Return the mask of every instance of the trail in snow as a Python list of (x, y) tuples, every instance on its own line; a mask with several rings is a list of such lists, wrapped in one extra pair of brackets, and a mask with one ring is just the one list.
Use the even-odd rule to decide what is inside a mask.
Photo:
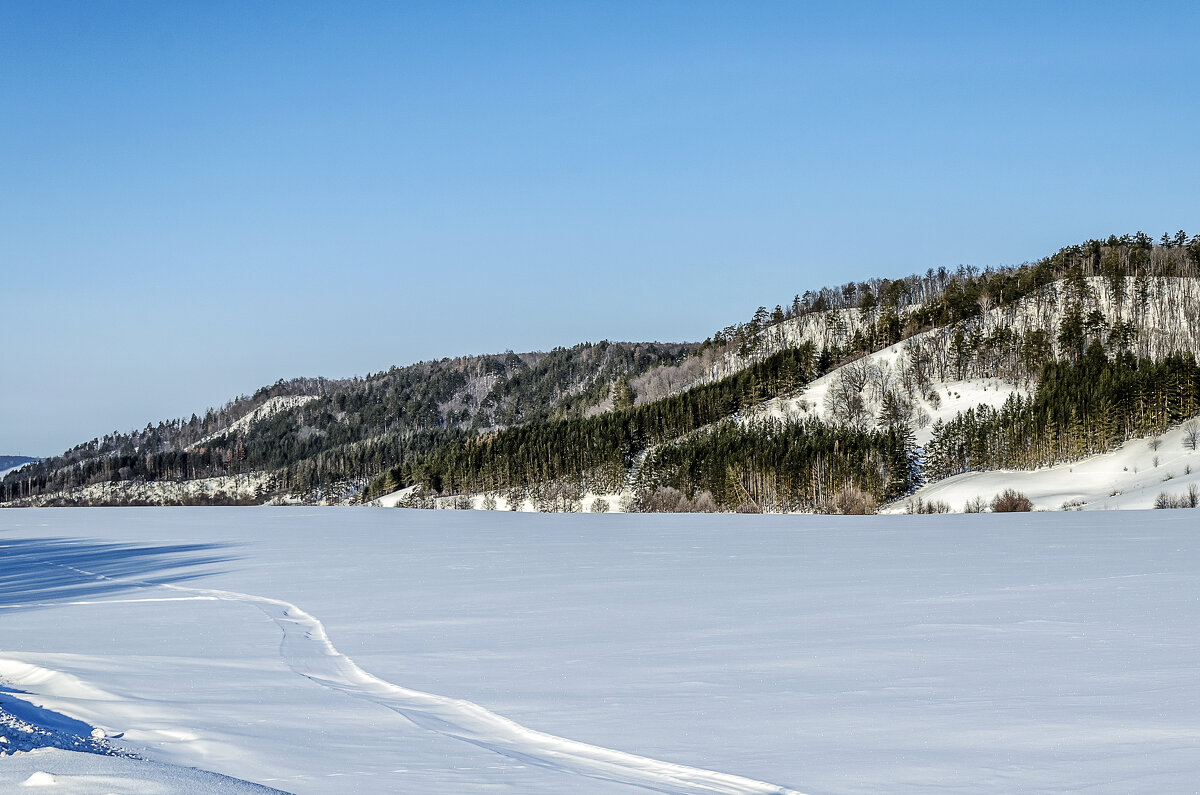
[[(290, 602), (244, 593), (164, 584), (156, 586), (196, 595), (187, 599), (212, 599), (250, 603), (270, 617), (284, 633), (279, 653), (291, 670), (322, 686), (385, 706), (425, 729), (472, 744), (525, 763), (563, 772), (644, 788), (673, 795), (803, 795), (795, 790), (741, 776), (676, 764), (577, 741), (530, 729), (472, 702), (404, 688), (367, 673), (333, 646), (321, 621)], [(147, 589), (155, 584), (109, 577), (62, 564), (55, 564), (95, 578), (125, 582)]]

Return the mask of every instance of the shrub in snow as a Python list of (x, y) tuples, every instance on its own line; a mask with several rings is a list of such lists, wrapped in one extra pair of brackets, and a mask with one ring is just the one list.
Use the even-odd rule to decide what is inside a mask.
[(483, 510), (495, 510), (497, 507), (497, 500), (494, 494), (485, 494), (482, 500), (481, 506)]
[(693, 497), (691, 511), (698, 513), (713, 513), (719, 511), (714, 497), (711, 492), (706, 490), (698, 493)]
[(526, 497), (525, 490), (519, 487), (515, 487), (508, 490), (505, 494), (509, 511), (519, 511), (522, 504)]
[(1025, 495), (1010, 488), (995, 496), (991, 504), (991, 508), (992, 512), (1032, 512), (1033, 504)]
[(876, 499), (870, 494), (852, 485), (847, 484), (822, 506), (822, 513), (853, 515), (863, 515), (874, 514), (878, 506)]
[(653, 513), (668, 513), (677, 511), (680, 502), (686, 499), (682, 492), (672, 487), (666, 486), (660, 486), (652, 492), (645, 493), (641, 496), (639, 508), (640, 512)]
[(593, 500), (589, 507), (590, 513), (607, 513), (610, 509), (609, 503), (606, 499), (597, 497)]
[(579, 513), (582, 509), (582, 491), (577, 485), (568, 481), (561, 481), (542, 484), (534, 488), (533, 502), (537, 511), (544, 512)]
[(927, 502), (919, 497), (915, 500), (907, 503), (906, 508), (906, 514), (935, 514), (950, 513), (950, 505), (944, 501), (932, 500)]
[(1176, 497), (1164, 492), (1160, 492), (1155, 501), (1154, 508), (1161, 509), (1196, 508), (1200, 503), (1200, 491), (1195, 484), (1191, 484), (1186, 494)]
[(964, 513), (981, 513), (985, 512), (987, 505), (981, 496), (977, 496), (966, 503), (964, 507)]
[[(710, 491), (700, 492), (690, 499), (679, 490), (668, 486), (660, 486), (652, 492), (643, 492), (637, 495), (634, 505), (634, 511), (650, 513), (682, 513), (713, 512), (717, 510), (716, 502)], [(760, 512), (755, 505), (755, 511), (742, 511), (738, 512)]]

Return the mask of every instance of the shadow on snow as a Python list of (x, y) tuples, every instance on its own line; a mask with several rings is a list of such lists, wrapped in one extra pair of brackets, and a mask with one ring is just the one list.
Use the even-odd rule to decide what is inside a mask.
[(0, 537), (0, 610), (27, 609), (44, 605), (108, 596), (136, 588), (182, 582), (217, 573), (209, 568), (197, 572), (197, 568), (230, 561), (232, 557), (210, 554), (223, 546), (216, 544), (182, 544), (150, 546), (58, 538), (40, 539), (16, 539)]

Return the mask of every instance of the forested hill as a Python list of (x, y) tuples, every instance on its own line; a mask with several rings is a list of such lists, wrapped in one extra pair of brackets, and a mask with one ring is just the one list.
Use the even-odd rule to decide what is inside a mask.
[[(1200, 239), (1180, 232), (1155, 240), (1143, 234), (1088, 241), (1019, 267), (932, 269), (900, 279), (882, 278), (807, 291), (718, 331), (700, 345), (597, 343), (536, 353), (442, 359), (348, 380), (301, 379), (274, 384), (206, 415), (97, 439), (4, 479), (0, 499), (11, 504), (138, 502), (137, 484), (255, 476), (239, 498), (311, 500), (369, 499), (401, 489), (415, 495), (411, 504), (506, 505), (578, 510), (585, 494), (623, 495), (622, 507), (859, 511), (902, 497), (925, 480), (992, 466), (1039, 466), (1109, 449), (1126, 437), (1178, 421), (1197, 409), (1195, 359), (1200, 353)], [(986, 392), (993, 414), (960, 401)], [(1093, 375), (1104, 380), (1103, 390), (1081, 388)], [(1114, 420), (1126, 410), (1138, 411), (1136, 423)], [(211, 501), (231, 498), (219, 489)]]
[(419, 363), (347, 380), (304, 378), (281, 381), (198, 416), (149, 424), (143, 429), (95, 438), (5, 479), (0, 485), (2, 501), (56, 493), (99, 483), (191, 480), (257, 471), (277, 473), (281, 488), (308, 493), (314, 489), (364, 478), (390, 466), (400, 450), (419, 449), (444, 436), (477, 434), (553, 417), (605, 411), (629, 394), (625, 381), (658, 364), (676, 364), (696, 346), (671, 343), (611, 343), (606, 341), (541, 352), (473, 356)]

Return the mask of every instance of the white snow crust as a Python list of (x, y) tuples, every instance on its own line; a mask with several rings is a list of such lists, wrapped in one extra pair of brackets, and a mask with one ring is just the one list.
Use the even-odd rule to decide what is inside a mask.
[[(37, 509), (0, 512), (0, 693), (100, 730), (107, 743), (177, 769), (194, 767), (297, 793), (912, 792), (1191, 792), (1200, 774), (1200, 696), (1193, 685), (1200, 674), (1200, 541), (1192, 511), (904, 517), (518, 515), (493, 512), (286, 508)], [(39, 770), (54, 776), (114, 775), (115, 766), (158, 782), (147, 762), (40, 750), (0, 758), (0, 788), (12, 788)]]

